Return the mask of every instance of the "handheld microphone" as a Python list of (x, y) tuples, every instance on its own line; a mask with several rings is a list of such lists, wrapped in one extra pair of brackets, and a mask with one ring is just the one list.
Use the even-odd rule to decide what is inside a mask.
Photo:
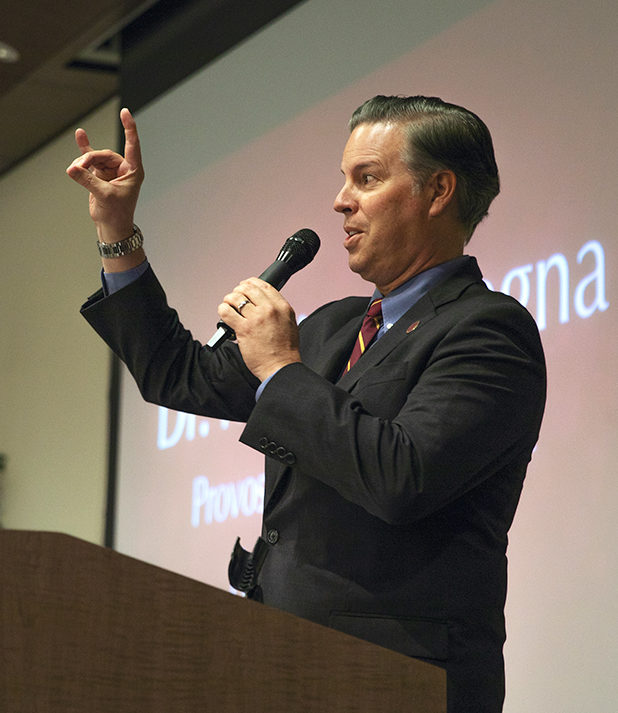
[[(314, 231), (304, 228), (295, 233), (285, 241), (276, 259), (259, 277), (279, 291), (293, 274), (306, 266), (312, 261), (320, 246), (320, 239)], [(218, 329), (204, 346), (210, 351), (215, 351), (228, 339), (235, 338), (234, 331), (221, 320), (217, 325)]]

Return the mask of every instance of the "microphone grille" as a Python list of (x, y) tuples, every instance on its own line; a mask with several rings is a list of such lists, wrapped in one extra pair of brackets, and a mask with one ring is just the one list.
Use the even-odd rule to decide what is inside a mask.
[(276, 259), (286, 263), (292, 269), (296, 271), (304, 267), (312, 261), (320, 246), (320, 240), (317, 234), (312, 230), (307, 228), (303, 228), (287, 239)]
[(311, 253), (311, 260), (320, 248), (320, 239), (316, 233), (312, 230), (307, 228), (303, 228), (296, 232), (292, 237), (305, 244)]

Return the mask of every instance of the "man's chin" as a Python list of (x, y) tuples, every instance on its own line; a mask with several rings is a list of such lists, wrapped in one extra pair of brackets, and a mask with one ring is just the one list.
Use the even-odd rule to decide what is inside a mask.
[(373, 274), (366, 262), (356, 259), (354, 255), (349, 255), (348, 260), (348, 264), (350, 271), (358, 275), (363, 279), (371, 283), (374, 283)]

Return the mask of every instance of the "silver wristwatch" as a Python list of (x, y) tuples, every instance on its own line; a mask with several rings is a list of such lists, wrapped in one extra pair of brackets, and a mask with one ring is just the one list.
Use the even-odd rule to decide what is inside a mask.
[(108, 258), (115, 258), (124, 256), (133, 253), (143, 245), (143, 235), (138, 226), (134, 224), (132, 235), (122, 240), (112, 243), (104, 243), (97, 241), (98, 250), (101, 257)]

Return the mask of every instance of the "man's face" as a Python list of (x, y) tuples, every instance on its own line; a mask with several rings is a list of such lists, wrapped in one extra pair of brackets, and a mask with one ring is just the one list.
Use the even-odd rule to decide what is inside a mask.
[(346, 182), (334, 201), (334, 209), (344, 215), (345, 246), (348, 251), (350, 269), (375, 285), (385, 295), (414, 275), (436, 264), (434, 244), (430, 236), (428, 212), (431, 204), (431, 187), (418, 189), (411, 173), (402, 158), (405, 142), (402, 125), (378, 123), (358, 125), (351, 134), (344, 150), (341, 168)]

